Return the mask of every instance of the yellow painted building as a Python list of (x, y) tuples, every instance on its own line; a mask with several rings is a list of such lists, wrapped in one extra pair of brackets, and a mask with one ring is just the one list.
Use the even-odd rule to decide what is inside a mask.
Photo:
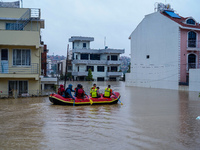
[(17, 95), (21, 96), (26, 95), (38, 95), (41, 91), (40, 75), (41, 73), (41, 52), (43, 52), (43, 46), (41, 43), (41, 39), (40, 32), (41, 28), (44, 28), (44, 21), (40, 17), (40, 9), (18, 8), (6, 8), (0, 7), (0, 96), (12, 96)]

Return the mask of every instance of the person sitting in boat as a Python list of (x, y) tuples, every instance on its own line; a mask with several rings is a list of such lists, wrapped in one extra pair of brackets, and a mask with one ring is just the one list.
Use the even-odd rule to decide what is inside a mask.
[(112, 89), (110, 88), (111, 86), (109, 84), (107, 88), (105, 88), (105, 92), (103, 96), (103, 97), (110, 98), (110, 97), (112, 94)]
[(65, 90), (63, 85), (61, 84), (59, 88), (58, 89), (58, 94), (62, 96), (63, 95)]
[(69, 83), (68, 88), (67, 87), (64, 93), (63, 97), (67, 98), (71, 98), (74, 99), (74, 98), (71, 93), (72, 92), (76, 92), (71, 88), (73, 87), (71, 83), (70, 85)]
[(85, 94), (86, 96), (84, 89), (83, 91), (83, 86), (81, 84), (80, 87), (77, 92), (77, 98), (80, 99), (84, 98)]
[(101, 95), (99, 94), (101, 94), (99, 90), (101, 88), (97, 87), (97, 97), (101, 97)]
[(96, 84), (93, 84), (93, 87), (91, 87), (90, 94), (92, 97), (92, 90), (96, 89)]
[(82, 84), (78, 84), (76, 88), (74, 89), (75, 93), (75, 97), (77, 97), (78, 89), (80, 89), (81, 85)]
[(98, 88), (94, 88), (92, 89), (91, 90), (91, 97), (94, 98), (99, 98), (101, 96), (99, 95), (98, 94)]

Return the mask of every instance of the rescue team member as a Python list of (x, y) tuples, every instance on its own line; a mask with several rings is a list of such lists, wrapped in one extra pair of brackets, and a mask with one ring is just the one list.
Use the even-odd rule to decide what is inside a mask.
[(103, 97), (110, 98), (110, 97), (112, 93), (112, 89), (110, 89), (111, 86), (109, 84), (107, 88), (105, 88), (105, 92), (103, 96)]
[(100, 98), (101, 96), (99, 93), (99, 87), (98, 87), (94, 89), (91, 89), (91, 97), (94, 98)]
[(86, 96), (84, 89), (83, 91), (83, 86), (81, 84), (80, 87), (77, 91), (77, 98), (80, 99), (84, 98), (85, 94)]
[(63, 85), (61, 84), (59, 88), (58, 89), (58, 94), (62, 96), (63, 95), (65, 90)]
[(76, 91), (72, 90), (72, 86), (73, 87), (71, 83), (70, 85), (69, 83), (68, 88), (67, 87), (64, 93), (63, 97), (68, 98), (70, 98), (74, 99), (74, 98), (71, 93), (71, 92), (75, 92)]
[(93, 87), (91, 87), (90, 94), (92, 97), (92, 89), (96, 89), (96, 84), (93, 84)]
[(78, 89), (80, 89), (81, 85), (82, 84), (78, 84), (76, 88), (74, 89), (75, 91), (75, 97), (77, 97)]

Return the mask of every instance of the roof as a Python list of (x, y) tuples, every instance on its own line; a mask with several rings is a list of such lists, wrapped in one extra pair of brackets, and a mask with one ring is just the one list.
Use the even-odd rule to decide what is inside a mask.
[(200, 26), (198, 22), (197, 21), (195, 25), (186, 24), (186, 20), (191, 18), (191, 19), (195, 20), (191, 17), (187, 17), (185, 18), (179, 15), (178, 15), (180, 18), (177, 17), (177, 18), (169, 16), (169, 15), (164, 12), (160, 12), (161, 14), (167, 17), (177, 23), (183, 27), (189, 28), (193, 28), (195, 30), (196, 29), (200, 29)]

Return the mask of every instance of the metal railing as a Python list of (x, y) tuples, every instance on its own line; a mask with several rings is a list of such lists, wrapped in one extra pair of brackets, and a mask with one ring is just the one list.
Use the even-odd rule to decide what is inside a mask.
[(32, 8), (30, 9), (29, 9), (16, 21), (17, 22), (13, 24), (14, 28), (12, 29), (17, 30), (23, 30), (24, 27), (32, 20), (34, 20), (39, 21), (40, 19), (40, 9)]
[(187, 43), (187, 47), (190, 48), (200, 48), (200, 41), (194, 40), (188, 40)]
[(0, 67), (0, 74), (38, 74), (39, 72), (39, 64), (37, 63), (32, 63), (29, 65), (20, 65), (6, 64), (2, 64), (1, 62)]

